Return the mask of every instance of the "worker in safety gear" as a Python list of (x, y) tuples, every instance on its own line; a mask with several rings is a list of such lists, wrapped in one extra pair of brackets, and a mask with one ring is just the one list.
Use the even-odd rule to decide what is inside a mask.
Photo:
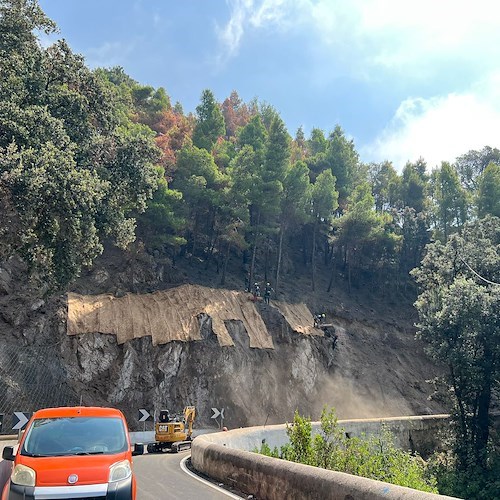
[(258, 283), (256, 282), (253, 287), (253, 295), (254, 301), (257, 301), (258, 297), (260, 297), (261, 296), (260, 287)]
[(323, 314), (315, 314), (313, 320), (314, 318), (314, 327), (316, 328), (318, 327), (324, 322), (325, 318), (325, 314), (321, 313)]
[(266, 285), (264, 293), (264, 300), (266, 304), (269, 304), (270, 302), (270, 297), (273, 290), (269, 282), (265, 284)]

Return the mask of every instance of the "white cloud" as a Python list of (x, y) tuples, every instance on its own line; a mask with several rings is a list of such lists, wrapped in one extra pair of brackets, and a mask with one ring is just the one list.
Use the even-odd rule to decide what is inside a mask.
[[(399, 169), (409, 160), (415, 160), (423, 155), (431, 169), (442, 161), (451, 161), (471, 149), (481, 149), (484, 145), (500, 146), (500, 11), (500, 3), (496, 0), (423, 0), (411, 3), (398, 0), (229, 0), (230, 20), (218, 33), (222, 47), (219, 62), (223, 63), (236, 55), (247, 33), (271, 28), (277, 32), (303, 31), (312, 63), (307, 70), (309, 81), (316, 87), (329, 87), (336, 78), (345, 77), (385, 83), (385, 94), (389, 95), (393, 86), (398, 86), (395, 94), (402, 95), (405, 88), (412, 88), (414, 95), (403, 100), (392, 120), (373, 143), (360, 149), (365, 161), (392, 160)], [(426, 99), (418, 96), (432, 91), (436, 97)]]
[(216, 26), (216, 31), (223, 48), (222, 52), (217, 55), (218, 63), (223, 64), (237, 53), (244, 33), (246, 21), (249, 14), (253, 8), (253, 0), (231, 0), (229, 4), (231, 8), (231, 16), (225, 27)]
[(488, 79), (478, 84), (467, 93), (452, 93), (445, 96), (428, 99), (410, 98), (402, 102), (391, 122), (376, 140), (360, 149), (362, 158), (366, 161), (377, 161), (390, 160), (399, 171), (407, 161), (414, 161), (421, 157), (425, 159), (430, 169), (440, 165), (441, 161), (455, 162), (456, 157), (469, 151), (481, 149), (485, 146), (500, 147), (500, 96), (498, 85), (500, 77), (497, 73)]
[(227, 0), (230, 7), (230, 20), (222, 27), (216, 24), (216, 30), (221, 46), (221, 50), (217, 57), (219, 64), (223, 64), (231, 58), (237, 55), (244, 35), (249, 30), (256, 30), (271, 27), (286, 30), (292, 29), (298, 24), (295, 15), (297, 11), (304, 3), (308, 5), (310, 0)]
[(266, 26), (267, 25), (271, 25), (291, 28), (292, 25), (290, 15), (293, 11), (294, 3), (286, 0), (262, 0), (260, 5), (252, 12), (249, 21), (251, 25), (257, 28)]
[(221, 59), (228, 59), (236, 55), (246, 31), (270, 27), (282, 30), (301, 29), (308, 33), (311, 45), (317, 51), (332, 58), (350, 60), (349, 69), (366, 75), (366, 68), (381, 67), (410, 72), (415, 76), (425, 76), (428, 70), (438, 61), (454, 58), (471, 65), (481, 64), (491, 69), (497, 62), (500, 55), (500, 4), (495, 0), (422, 0), (410, 3), (399, 0), (291, 0), (230, 0), (230, 19), (223, 28), (218, 27), (218, 33), (222, 46)]
[(127, 58), (135, 48), (136, 43), (132, 41), (128, 43), (116, 42), (104, 42), (101, 46), (87, 49), (86, 52), (86, 62), (91, 67), (108, 67), (122, 65), (127, 61)]

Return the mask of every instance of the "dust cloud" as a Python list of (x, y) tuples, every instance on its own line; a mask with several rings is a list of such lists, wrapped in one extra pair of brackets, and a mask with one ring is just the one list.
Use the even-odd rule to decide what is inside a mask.
[(339, 419), (349, 419), (374, 418), (407, 415), (413, 414), (413, 410), (405, 401), (400, 398), (389, 398), (384, 392), (382, 388), (375, 388), (372, 384), (369, 388), (361, 382), (352, 380), (336, 374), (330, 377), (325, 376), (321, 384), (322, 388), (319, 392), (314, 420), (319, 420), (323, 406), (335, 407), (337, 415)]

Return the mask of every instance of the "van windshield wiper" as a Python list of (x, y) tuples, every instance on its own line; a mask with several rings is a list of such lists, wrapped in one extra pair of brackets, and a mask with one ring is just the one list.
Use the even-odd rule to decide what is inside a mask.
[(36, 457), (36, 458), (41, 457), (49, 457), (53, 455), (41, 454), (32, 453), (24, 451), (20, 454), (23, 456)]
[(104, 452), (102, 451), (92, 451), (88, 452), (84, 451), (79, 451), (81, 452), (75, 452), (71, 454), (74, 455), (91, 455), (104, 454)]

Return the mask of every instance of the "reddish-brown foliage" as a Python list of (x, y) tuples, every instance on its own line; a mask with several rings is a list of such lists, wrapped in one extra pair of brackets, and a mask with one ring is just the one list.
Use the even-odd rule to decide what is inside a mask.
[(224, 117), (226, 128), (226, 134), (227, 138), (235, 137), (238, 128), (246, 125), (249, 121), (252, 115), (247, 105), (240, 98), (236, 91), (232, 91), (229, 97), (225, 99), (222, 105), (222, 112)]

